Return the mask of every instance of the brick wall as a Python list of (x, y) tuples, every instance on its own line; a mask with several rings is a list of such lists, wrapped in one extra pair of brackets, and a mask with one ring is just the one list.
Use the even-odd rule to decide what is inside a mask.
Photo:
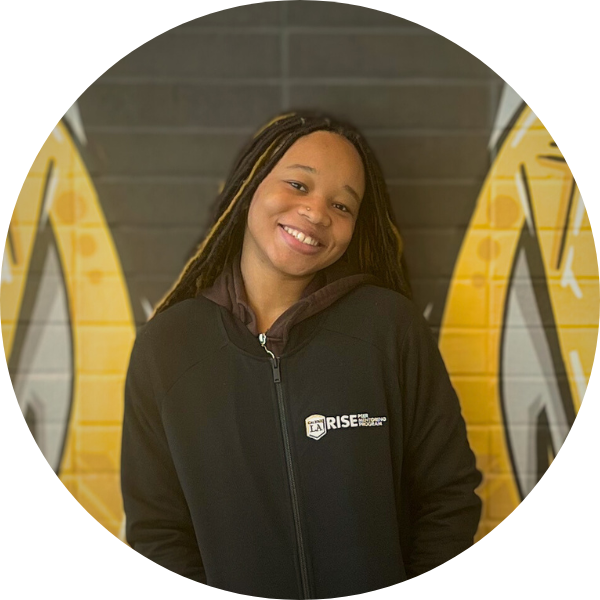
[(122, 526), (118, 459), (123, 380), (135, 331), (174, 281), (201, 236), (212, 201), (242, 143), (275, 113), (294, 107), (320, 108), (352, 121), (366, 134), (382, 165), (400, 227), (415, 300), (435, 332), (462, 405), (472, 444), (485, 479), (479, 491), (485, 503), (479, 537), (507, 516), (542, 475), (568, 432), (589, 378), (598, 330), (598, 268), (589, 221), (571, 173), (544, 126), (494, 72), (462, 49), (434, 33), (396, 17), (354, 6), (322, 2), (275, 2), (245, 6), (197, 19), (155, 38), (117, 63), (89, 87), (46, 142), (21, 192), (9, 231), (2, 281), (2, 327), (5, 349), (18, 400), (38, 444), (65, 484), (86, 509), (116, 535)]
[(392, 15), (349, 5), (318, 2), (271, 2), (236, 8), (197, 19), (157, 37), (117, 63), (83, 94), (78, 103), (89, 142), (86, 157), (128, 277), (137, 322), (146, 320), (138, 298), (158, 301), (196, 242), (217, 189), (242, 143), (269, 117), (291, 107), (319, 108), (347, 118), (363, 130), (382, 164), (403, 236), (416, 299), (423, 309), (432, 301), (431, 323), (438, 327), (452, 269), (479, 190), (490, 164), (487, 149), (503, 81), (476, 58), (435, 33)]

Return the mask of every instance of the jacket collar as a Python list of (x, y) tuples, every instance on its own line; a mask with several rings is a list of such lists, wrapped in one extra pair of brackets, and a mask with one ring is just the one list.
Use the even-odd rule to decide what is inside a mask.
[[(291, 329), (299, 323), (321, 312), (342, 297), (360, 285), (367, 283), (377, 283), (374, 276), (356, 272), (346, 262), (338, 261), (332, 265), (316, 274), (304, 291), (300, 299), (283, 313), (279, 317), (266, 332), (268, 348), (277, 356), (282, 354), (288, 342)], [(240, 267), (240, 259), (239, 255), (226, 266), (213, 285), (201, 292), (204, 297), (225, 308), (236, 317), (256, 338), (259, 334), (256, 317), (248, 302)]]

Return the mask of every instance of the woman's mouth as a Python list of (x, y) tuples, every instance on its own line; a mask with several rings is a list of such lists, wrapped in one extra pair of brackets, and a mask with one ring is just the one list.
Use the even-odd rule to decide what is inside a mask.
[(312, 255), (321, 252), (323, 248), (323, 244), (314, 238), (299, 230), (287, 225), (280, 224), (279, 226), (283, 240), (289, 247), (296, 251), (306, 255)]
[(307, 235), (300, 231), (288, 226), (284, 225), (280, 225), (287, 233), (303, 244), (315, 247), (319, 246), (320, 244), (317, 240)]

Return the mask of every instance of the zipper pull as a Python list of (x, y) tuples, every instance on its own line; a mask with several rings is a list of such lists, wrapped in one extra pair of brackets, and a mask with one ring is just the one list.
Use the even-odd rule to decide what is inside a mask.
[(260, 344), (263, 348), (269, 355), (271, 358), (271, 362), (272, 366), (274, 383), (280, 383), (281, 379), (279, 363), (279, 359), (266, 347), (267, 337), (265, 333), (260, 333), (258, 337)]
[(273, 360), (276, 358), (274, 354), (268, 349), (266, 345), (267, 339), (266, 333), (260, 333), (258, 336), (259, 342), (260, 344)]
[(274, 383), (279, 383), (281, 382), (281, 378), (279, 362), (279, 358), (273, 358), (272, 361), (272, 366)]

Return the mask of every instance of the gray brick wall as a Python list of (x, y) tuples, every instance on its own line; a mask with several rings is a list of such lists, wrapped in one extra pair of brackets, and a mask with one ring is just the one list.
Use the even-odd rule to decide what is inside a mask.
[(406, 256), (416, 301), (423, 308), (432, 302), (431, 325), (439, 325), (452, 268), (489, 163), (487, 147), (503, 81), (472, 55), (433, 32), (391, 15), (359, 7), (335, 3), (296, 1), (255, 4), (217, 13), (187, 23), (148, 42), (112, 66), (78, 100), (89, 145), (82, 151), (92, 174), (128, 280), (136, 321), (144, 322), (143, 298), (156, 303), (174, 280), (198, 240), (219, 185), (243, 142), (254, 130), (275, 113), (293, 106), (326, 109), (357, 124), (366, 135), (382, 164), (406, 246)]

